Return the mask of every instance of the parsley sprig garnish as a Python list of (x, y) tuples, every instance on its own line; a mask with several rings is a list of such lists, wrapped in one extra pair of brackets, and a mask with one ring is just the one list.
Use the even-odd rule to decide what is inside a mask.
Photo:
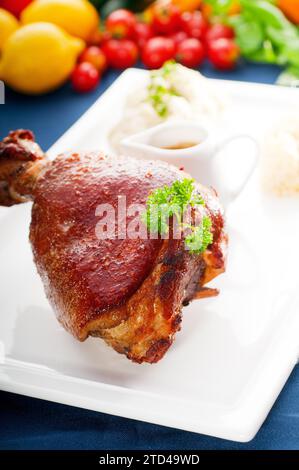
[(191, 252), (196, 253), (200, 253), (204, 252), (209, 245), (213, 242), (213, 236), (211, 231), (212, 223), (210, 217), (204, 215), (201, 224), (195, 227), (188, 225), (192, 230), (190, 234), (187, 235), (185, 240), (186, 244)]
[(170, 186), (164, 186), (155, 190), (148, 196), (146, 204), (147, 210), (142, 215), (142, 220), (146, 225), (150, 233), (157, 233), (161, 235), (169, 233), (169, 221), (170, 217), (176, 217), (181, 229), (186, 232), (185, 243), (189, 251), (196, 254), (203, 253), (213, 240), (211, 219), (208, 215), (203, 215), (199, 224), (195, 225), (184, 221), (184, 215), (189, 207), (196, 209), (196, 206), (204, 206), (205, 204), (201, 195), (195, 191), (194, 180), (185, 178), (181, 181), (176, 181)]
[(150, 82), (148, 86), (148, 98), (153, 107), (158, 115), (163, 118), (166, 118), (169, 112), (168, 105), (170, 97), (178, 94), (169, 79), (177, 64), (172, 60), (166, 62), (160, 70), (155, 70), (150, 73)]

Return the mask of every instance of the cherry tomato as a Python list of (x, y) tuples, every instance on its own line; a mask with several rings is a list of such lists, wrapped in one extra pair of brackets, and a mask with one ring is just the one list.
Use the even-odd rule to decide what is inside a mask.
[(76, 65), (71, 76), (72, 85), (75, 90), (79, 92), (87, 92), (92, 90), (98, 85), (100, 78), (99, 72), (97, 70), (93, 65), (87, 62), (81, 62), (80, 64)]
[(124, 9), (119, 9), (114, 11), (107, 17), (106, 22), (106, 28), (108, 32), (110, 32), (113, 37), (118, 39), (127, 38), (131, 38), (134, 33), (134, 29), (136, 21), (134, 14), (128, 10)]
[(145, 23), (139, 22), (135, 24), (134, 33), (134, 39), (138, 46), (142, 49), (147, 41), (151, 38), (153, 37), (153, 32), (152, 28), (149, 24)]
[(186, 12), (181, 15), (181, 25), (182, 29), (186, 32), (188, 36), (199, 39), (203, 40), (207, 30), (208, 26), (201, 12), (199, 11), (195, 11), (193, 12)]
[(170, 38), (174, 41), (175, 47), (177, 48), (179, 44), (183, 41), (188, 38), (188, 36), (186, 32), (182, 31), (178, 31), (168, 36)]
[(157, 68), (161, 68), (165, 61), (172, 59), (175, 54), (175, 45), (173, 40), (169, 38), (165, 37), (158, 37), (151, 38), (145, 45), (142, 52), (142, 61), (147, 67), (152, 69)]
[(103, 73), (106, 70), (107, 66), (107, 60), (105, 55), (101, 49), (97, 46), (88, 46), (82, 53), (79, 58), (79, 62), (87, 62), (92, 64), (99, 72), (99, 73)]
[(234, 38), (234, 30), (230, 27), (226, 25), (219, 23), (212, 25), (208, 30), (206, 34), (206, 42), (209, 43), (214, 40), (221, 38), (225, 38), (232, 39)]
[(26, 6), (30, 4), (33, 0), (0, 0), (0, 7), (8, 11), (14, 15), (19, 18), (20, 14)]
[(208, 51), (208, 55), (210, 60), (216, 68), (223, 70), (227, 70), (232, 69), (235, 65), (240, 55), (240, 50), (237, 44), (232, 39), (224, 38), (220, 38), (213, 41), (209, 44)]
[(204, 48), (202, 43), (198, 39), (194, 38), (187, 38), (178, 45), (176, 56), (176, 60), (184, 65), (188, 67), (195, 67), (199, 66), (202, 62), (204, 58)]
[(180, 26), (180, 12), (179, 8), (174, 5), (170, 4), (163, 5), (159, 4), (153, 6), (152, 13), (153, 14), (152, 25), (153, 29), (156, 34), (170, 34), (178, 30)]
[(119, 40), (115, 39), (111, 39), (102, 45), (103, 51), (106, 56), (109, 65), (114, 68), (120, 69), (124, 69), (132, 66), (136, 63), (138, 56), (138, 49), (136, 44), (132, 41), (128, 39)]

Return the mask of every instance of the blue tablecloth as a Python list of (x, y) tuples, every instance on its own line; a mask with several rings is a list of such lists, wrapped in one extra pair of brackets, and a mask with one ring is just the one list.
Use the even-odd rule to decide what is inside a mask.
[[(122, 449), (141, 449), (150, 450), (169, 449), (196, 450), (211, 449), (299, 449), (299, 369), (297, 366), (263, 426), (254, 440), (247, 444), (236, 443), (168, 428), (102, 414), (6, 393), (0, 391), (0, 449)], [(117, 72), (111, 72), (103, 78), (100, 88), (89, 94), (75, 95), (68, 84), (55, 93), (42, 97), (24, 97), (7, 90), (6, 97), (6, 105), (0, 107), (0, 139), (10, 130), (21, 127), (32, 129), (35, 133), (38, 141), (45, 150), (76, 120), (111, 83), (117, 76)], [(267, 83), (273, 83), (280, 70), (275, 67), (243, 64), (236, 71), (218, 74), (207, 63), (202, 70), (207, 76)]]

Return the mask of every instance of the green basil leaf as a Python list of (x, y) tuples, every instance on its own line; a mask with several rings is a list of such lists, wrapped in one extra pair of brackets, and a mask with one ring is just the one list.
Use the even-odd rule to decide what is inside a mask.
[(245, 11), (251, 12), (257, 20), (267, 25), (273, 26), (273, 27), (278, 29), (282, 29), (286, 27), (291, 24), (284, 15), (280, 9), (273, 4), (268, 2), (264, 0), (240, 0), (241, 5)]
[(287, 28), (282, 30), (278, 30), (269, 25), (265, 27), (266, 34), (268, 38), (272, 41), (272, 43), (278, 46), (283, 46), (287, 45), (290, 41), (299, 39), (299, 35), (296, 29), (297, 28)]
[(291, 41), (285, 44), (286, 45), (282, 48), (282, 52), (285, 56), (290, 64), (294, 65), (299, 67), (299, 38), (296, 39)]
[(231, 19), (230, 23), (234, 28), (236, 36), (236, 40), (243, 54), (248, 54), (257, 50), (261, 47), (264, 39), (264, 32), (262, 26), (257, 22), (251, 16), (239, 15), (239, 18), (235, 17)]

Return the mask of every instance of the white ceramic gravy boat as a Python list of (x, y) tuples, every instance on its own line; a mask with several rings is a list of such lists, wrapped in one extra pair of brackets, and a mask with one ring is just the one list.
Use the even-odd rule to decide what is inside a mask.
[[(211, 186), (216, 189), (225, 207), (239, 194), (246, 184), (256, 165), (258, 157), (258, 147), (256, 142), (250, 135), (238, 134), (221, 139), (206, 127), (198, 123), (187, 121), (171, 121), (151, 128), (126, 138), (121, 143), (121, 150), (124, 155), (129, 155), (136, 158), (165, 161), (183, 169), (199, 182), (207, 186)], [(238, 155), (233, 151), (235, 159), (228, 158), (227, 152), (218, 152), (236, 139), (245, 141), (242, 147), (238, 146)], [(184, 148), (176, 149), (170, 148), (181, 144), (190, 146)]]

